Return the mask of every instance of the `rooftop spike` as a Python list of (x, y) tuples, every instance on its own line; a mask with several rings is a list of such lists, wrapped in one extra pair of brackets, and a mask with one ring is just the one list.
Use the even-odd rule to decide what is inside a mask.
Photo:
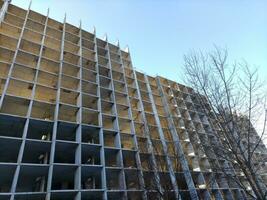
[(66, 18), (67, 16), (65, 12), (64, 17), (64, 23), (66, 23)]
[(96, 33), (96, 28), (97, 27), (93, 26), (93, 32), (94, 36)]
[(81, 30), (82, 24), (82, 20), (80, 18), (79, 23), (79, 27)]
[(125, 48), (125, 52), (130, 53), (129, 47), (128, 44)]
[(32, 2), (32, 0), (31, 0), (28, 7), (28, 10), (30, 10)]
[(108, 39), (107, 34), (106, 32), (103, 38), (103, 40), (107, 42)]
[(49, 13), (50, 9), (48, 7), (47, 9), (47, 16), (49, 16)]
[(116, 46), (120, 47), (120, 44), (118, 39), (116, 42)]

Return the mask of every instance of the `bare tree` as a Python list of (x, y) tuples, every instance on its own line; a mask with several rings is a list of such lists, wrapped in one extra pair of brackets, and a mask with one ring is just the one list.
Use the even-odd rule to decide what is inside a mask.
[[(225, 178), (230, 179), (246, 192), (247, 195), (256, 199), (267, 199), (267, 179), (262, 177), (267, 171), (266, 163), (267, 159), (261, 152), (267, 153), (267, 151), (262, 141), (266, 135), (266, 118), (267, 114), (266, 105), (266, 91), (264, 91), (263, 83), (259, 79), (257, 69), (252, 69), (246, 61), (232, 64), (228, 64), (228, 53), (226, 49), (215, 47), (214, 51), (207, 53), (193, 51), (184, 56), (184, 70), (185, 80), (195, 91), (203, 111), (205, 112), (211, 125), (214, 125), (212, 132), (216, 138), (215, 142), (211, 142), (212, 153), (219, 159), (227, 161), (227, 165), (218, 165), (217, 169), (222, 173)], [(255, 130), (260, 119), (264, 121), (261, 132)]]
[(160, 145), (154, 145), (153, 147), (154, 153), (156, 157), (156, 163), (153, 162), (151, 157), (147, 160), (148, 168), (153, 174), (153, 175), (150, 179), (150, 183), (149, 188), (145, 188), (145, 190), (149, 191), (149, 190), (154, 192), (156, 198), (167, 200), (172, 199), (174, 198), (173, 189), (170, 181), (168, 169), (167, 171), (167, 164), (166, 157), (163, 155), (162, 150), (159, 146)]

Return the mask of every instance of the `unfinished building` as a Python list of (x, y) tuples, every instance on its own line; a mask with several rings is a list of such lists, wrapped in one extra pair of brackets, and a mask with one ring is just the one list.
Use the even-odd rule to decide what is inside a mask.
[[(152, 77), (133, 69), (129, 52), (123, 50), (117, 45), (111, 44), (105, 39), (97, 38), (94, 30), (92, 33), (67, 23), (66, 18), (60, 22), (29, 9), (25, 10), (13, 5), (8, 1), (1, 1), (0, 25), (0, 200), (108, 200), (193, 199), (245, 199), (243, 191), (234, 183), (221, 177), (219, 172), (214, 172), (217, 163), (222, 164), (226, 161), (210, 156), (209, 142), (214, 139), (214, 134), (218, 128), (213, 126), (199, 105), (197, 97), (191, 88), (185, 86), (161, 77)], [(217, 178), (213, 185), (207, 184), (212, 175)]]

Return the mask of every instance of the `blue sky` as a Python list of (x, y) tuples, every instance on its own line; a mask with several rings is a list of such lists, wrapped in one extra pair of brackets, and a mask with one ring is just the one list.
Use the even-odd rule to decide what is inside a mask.
[[(84, 29), (91, 31), (95, 25), (98, 37), (101, 37), (107, 32), (109, 41), (115, 43), (118, 38), (122, 48), (129, 44), (134, 67), (143, 71), (151, 75), (159, 74), (173, 80), (181, 82), (182, 75), (183, 55), (193, 49), (209, 50), (212, 49), (214, 44), (228, 48), (231, 61), (232, 60), (246, 59), (251, 65), (260, 67), (261, 77), (267, 79), (267, 0), (257, 0), (253, 1), (249, 0), (203, 0), (199, 1), (195, 0), (73, 0), (33, 0), (32, 5), (32, 9), (45, 14), (49, 6), (51, 17), (62, 22), (65, 11), (67, 14), (67, 21), (78, 26), (80, 18)], [(29, 0), (12, 0), (12, 3), (21, 7), (27, 8)]]

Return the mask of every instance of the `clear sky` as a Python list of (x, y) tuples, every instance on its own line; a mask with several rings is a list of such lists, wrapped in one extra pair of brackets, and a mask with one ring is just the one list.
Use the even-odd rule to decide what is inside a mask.
[[(159, 74), (168, 78), (181, 82), (182, 73), (181, 68), (183, 61), (183, 55), (193, 49), (211, 50), (214, 44), (228, 48), (231, 60), (233, 60), (245, 58), (250, 64), (260, 67), (262, 78), (267, 79), (267, 0), (201, 0), (96, 0), (33, 0), (32, 5), (32, 9), (45, 14), (49, 6), (51, 17), (62, 22), (65, 11), (67, 14), (67, 21), (78, 26), (80, 18), (84, 29), (91, 31), (95, 25), (97, 34), (100, 38), (107, 32), (109, 41), (115, 43), (119, 38), (121, 47), (129, 45), (134, 67), (135, 67), (151, 75)], [(29, 4), (29, 0), (12, 0), (13, 4), (26, 8)]]

